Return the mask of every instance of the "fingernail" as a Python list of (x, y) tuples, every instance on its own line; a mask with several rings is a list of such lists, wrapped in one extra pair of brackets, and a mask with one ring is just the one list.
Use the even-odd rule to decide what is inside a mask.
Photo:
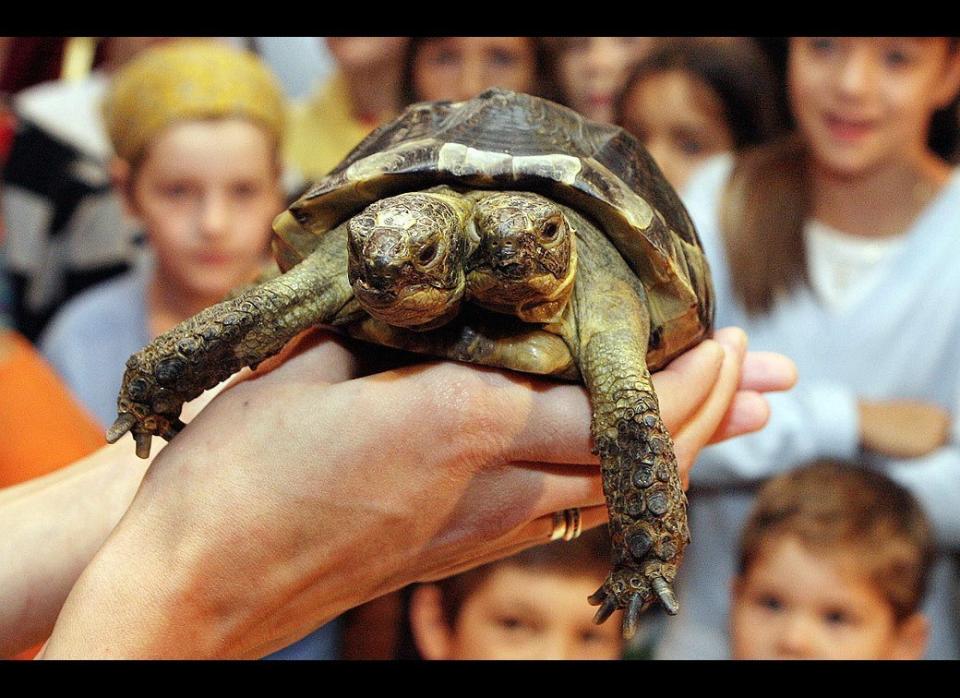
[(733, 352), (737, 356), (742, 357), (745, 353), (747, 345), (747, 335), (740, 327), (729, 327), (721, 330), (715, 333), (713, 338), (722, 345)]

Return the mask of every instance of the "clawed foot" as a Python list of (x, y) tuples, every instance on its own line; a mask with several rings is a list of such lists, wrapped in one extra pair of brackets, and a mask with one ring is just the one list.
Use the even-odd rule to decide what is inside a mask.
[(186, 425), (178, 418), (185, 399), (174, 390), (161, 384), (160, 379), (168, 383), (174, 382), (175, 376), (166, 374), (171, 373), (169, 363), (165, 370), (158, 370), (149, 359), (143, 356), (141, 352), (131, 357), (127, 363), (127, 368), (118, 401), (118, 417), (106, 433), (108, 443), (113, 443), (130, 431), (136, 441), (136, 453), (141, 458), (148, 458), (154, 434), (169, 441)]
[(138, 457), (145, 459), (149, 457), (153, 435), (159, 435), (169, 442), (186, 425), (179, 419), (170, 420), (155, 414), (145, 415), (139, 418), (131, 412), (122, 412), (108, 430), (106, 436), (108, 443), (114, 443), (128, 432), (132, 433), (136, 443), (136, 453)]
[(136, 441), (136, 454), (143, 459), (149, 456), (152, 438), (157, 435), (169, 442), (185, 425), (179, 418), (184, 403), (218, 382), (219, 372), (215, 370), (205, 372), (192, 360), (200, 354), (198, 350), (202, 345), (202, 338), (174, 334), (163, 336), (129, 358), (118, 398), (118, 417), (106, 434), (107, 442), (114, 443), (129, 431)]
[(658, 599), (668, 614), (676, 615), (680, 607), (669, 581), (659, 574), (650, 577), (637, 570), (620, 568), (611, 572), (603, 584), (588, 600), (591, 605), (600, 606), (594, 618), (594, 623), (601, 624), (617, 609), (625, 609), (622, 625), (623, 637), (628, 640), (632, 639), (637, 632), (641, 615)]
[(137, 456), (148, 458), (152, 436), (159, 436), (169, 441), (186, 425), (179, 419), (183, 405), (244, 367), (272, 354), (282, 346), (283, 338), (259, 344), (250, 341), (249, 333), (262, 319), (267, 300), (257, 298), (252, 290), (235, 299), (207, 308), (161, 336), (128, 359), (118, 402), (118, 417), (107, 433), (107, 440), (113, 443), (129, 431), (135, 439)]

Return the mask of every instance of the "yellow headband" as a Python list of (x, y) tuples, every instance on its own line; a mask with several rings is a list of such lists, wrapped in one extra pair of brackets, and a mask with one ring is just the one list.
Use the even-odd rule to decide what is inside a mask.
[(117, 156), (129, 161), (135, 160), (158, 133), (173, 122), (186, 119), (241, 117), (253, 120), (281, 141), (285, 116), (283, 94), (273, 75), (253, 54), (236, 49), (220, 40), (187, 39), (169, 42), (145, 51), (124, 66), (116, 75), (104, 103), (104, 118), (107, 131)]

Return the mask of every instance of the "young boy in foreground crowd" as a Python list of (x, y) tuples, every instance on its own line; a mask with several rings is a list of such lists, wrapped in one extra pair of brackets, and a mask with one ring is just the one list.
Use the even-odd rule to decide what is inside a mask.
[(931, 530), (920, 507), (908, 492), (883, 475), (838, 462), (822, 461), (771, 480), (762, 488), (741, 540), (739, 574), (734, 583), (731, 616), (732, 647), (735, 659), (920, 659), (926, 649), (928, 622), (919, 610), (933, 553)]
[(608, 570), (609, 540), (604, 529), (595, 529), (570, 542), (560, 541), (529, 549), (513, 556), (437, 582), (416, 587), (409, 605), (410, 629), (418, 652), (424, 659), (620, 659), (624, 648), (618, 619), (597, 626), (592, 619), (596, 609), (587, 604), (587, 598)]

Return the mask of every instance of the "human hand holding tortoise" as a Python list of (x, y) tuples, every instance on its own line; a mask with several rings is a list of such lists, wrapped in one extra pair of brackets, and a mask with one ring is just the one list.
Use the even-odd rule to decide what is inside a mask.
[[(61, 613), (46, 652), (46, 657), (256, 657), (280, 648), (351, 607), (411, 582), (438, 578), (548, 540), (553, 511), (582, 507), (585, 528), (604, 523), (606, 516), (597, 456), (591, 453), (589, 396), (584, 388), (515, 373), (448, 362), (410, 366), (355, 378), (363, 348), (328, 332), (314, 332), (249, 378), (223, 390), (155, 459), (129, 511), (77, 583)], [(724, 329), (653, 375), (665, 425), (673, 435), (681, 473), (686, 473), (703, 444), (761, 428), (767, 416), (765, 401), (756, 392), (789, 388), (794, 376), (791, 363), (773, 354), (743, 354), (743, 332)]]
[[(689, 537), (684, 496), (671, 437), (662, 419), (650, 374), (710, 335), (713, 318), (713, 298), (708, 267), (687, 212), (641, 145), (621, 129), (585, 120), (569, 110), (531, 96), (491, 90), (468, 102), (414, 105), (396, 120), (373, 133), (275, 222), (275, 255), (284, 274), (192, 318), (130, 358), (119, 402), (119, 416), (108, 435), (112, 441), (131, 430), (140, 456), (148, 454), (153, 434), (170, 440), (181, 428), (180, 405), (245, 366), (253, 366), (279, 351), (295, 334), (315, 325), (339, 326), (361, 339), (421, 353), (585, 382), (592, 406), (591, 433), (600, 460), (613, 544), (613, 571), (592, 599), (600, 623), (618, 608), (625, 609), (624, 634), (631, 637), (641, 612), (657, 601), (672, 615), (679, 607), (671, 586)], [(381, 454), (376, 460), (391, 468), (390, 459)]]

